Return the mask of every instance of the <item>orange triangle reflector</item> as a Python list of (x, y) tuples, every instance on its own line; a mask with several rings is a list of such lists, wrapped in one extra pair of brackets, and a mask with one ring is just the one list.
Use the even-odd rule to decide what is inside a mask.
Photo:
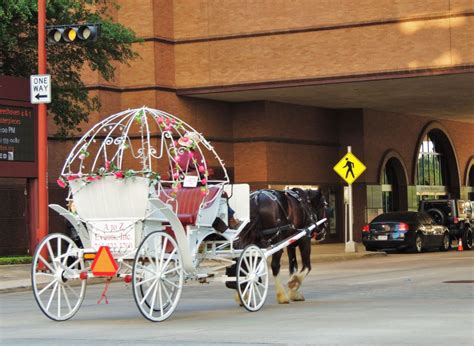
[(114, 276), (118, 269), (118, 265), (114, 259), (112, 255), (108, 246), (101, 246), (99, 249), (91, 266), (92, 272), (95, 276)]

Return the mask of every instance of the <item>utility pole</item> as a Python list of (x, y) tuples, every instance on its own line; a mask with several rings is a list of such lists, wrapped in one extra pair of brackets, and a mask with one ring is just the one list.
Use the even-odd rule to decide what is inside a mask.
[[(38, 227), (36, 232), (34, 248), (48, 233), (48, 146), (47, 110), (45, 102), (38, 104), (38, 134), (37, 138), (38, 158)], [(38, 74), (42, 75), (46, 73), (46, 50), (45, 41), (46, 4), (46, 0), (38, 0)]]

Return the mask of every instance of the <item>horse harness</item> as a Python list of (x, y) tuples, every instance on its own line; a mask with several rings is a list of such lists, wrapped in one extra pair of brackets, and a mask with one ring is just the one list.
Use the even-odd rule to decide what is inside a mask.
[[(268, 242), (270, 243), (283, 232), (296, 229), (294, 225), (290, 221), (289, 215), (276, 195), (270, 190), (261, 190), (256, 193), (252, 193), (256, 203), (260, 193), (262, 193), (273, 201), (276, 202), (286, 219), (287, 224), (278, 226), (274, 228), (263, 230), (262, 234), (267, 236), (272, 235)], [(309, 206), (311, 202), (308, 197), (304, 200), (302, 196), (296, 191), (292, 190), (285, 190), (284, 192), (286, 196), (289, 196), (297, 201), (300, 205), (305, 215), (305, 218), (309, 217), (311, 222), (315, 222), (314, 213), (310, 210)], [(280, 222), (282, 220), (277, 220)]]

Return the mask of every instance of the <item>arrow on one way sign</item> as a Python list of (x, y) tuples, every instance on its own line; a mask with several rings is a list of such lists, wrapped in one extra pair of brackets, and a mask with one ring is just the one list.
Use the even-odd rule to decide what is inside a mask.
[(35, 98), (39, 100), (42, 98), (46, 98), (49, 96), (47, 95), (43, 95), (37, 94), (36, 93)]

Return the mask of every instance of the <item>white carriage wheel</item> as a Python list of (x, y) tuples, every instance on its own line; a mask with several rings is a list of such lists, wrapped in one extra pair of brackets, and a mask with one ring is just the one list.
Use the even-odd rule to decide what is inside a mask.
[(268, 266), (265, 255), (261, 249), (255, 245), (248, 245), (240, 255), (237, 266), (237, 274), (236, 279), (238, 294), (243, 305), (247, 310), (252, 312), (257, 311), (264, 305), (268, 291)]
[(184, 279), (184, 272), (181, 253), (175, 240), (169, 234), (159, 231), (150, 234), (144, 239), (137, 250), (132, 273), (134, 299), (139, 310), (145, 318), (151, 321), (156, 322), (164, 321), (173, 313), (177, 306), (181, 295)]
[[(49, 318), (56, 321), (63, 321), (68, 319), (75, 315), (84, 300), (86, 288), (86, 280), (80, 280), (80, 273), (84, 268), (84, 262), (82, 256), (78, 257), (79, 249), (72, 239), (62, 234), (54, 233), (44, 238), (37, 247), (33, 257), (31, 278), (34, 297), (41, 311)], [(74, 280), (80, 284), (73, 284)]]

